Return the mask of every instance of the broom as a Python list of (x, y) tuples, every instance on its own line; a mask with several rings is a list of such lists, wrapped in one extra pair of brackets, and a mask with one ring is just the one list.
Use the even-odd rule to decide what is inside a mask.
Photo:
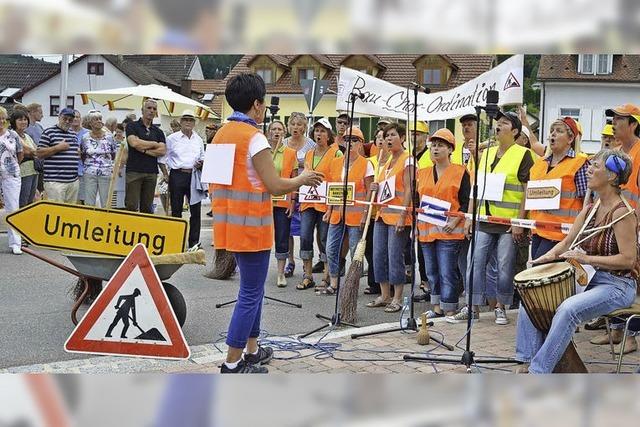
[[(352, 262), (345, 278), (343, 289), (341, 293), (341, 308), (340, 310), (343, 321), (349, 323), (356, 323), (357, 313), (357, 299), (360, 280), (363, 272), (363, 261), (365, 256), (366, 244), (366, 238), (374, 206), (370, 203), (365, 224), (361, 238), (356, 247)], [(372, 192), (370, 202), (375, 201), (376, 192)]]
[(212, 270), (203, 274), (204, 277), (217, 280), (224, 280), (229, 279), (236, 269), (236, 263), (235, 258), (232, 253), (228, 252), (224, 249), (216, 249), (214, 253), (214, 257), (212, 262), (213, 266)]

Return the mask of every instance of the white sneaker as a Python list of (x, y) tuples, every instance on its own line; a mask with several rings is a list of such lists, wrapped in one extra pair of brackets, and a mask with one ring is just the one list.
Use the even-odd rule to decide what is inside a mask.
[[(450, 316), (446, 316), (446, 321), (453, 324), (460, 323), (468, 321), (469, 317), (469, 310), (467, 306), (464, 306), (457, 314)], [(479, 320), (479, 313), (473, 312), (472, 322)]]
[(15, 255), (19, 255), (23, 254), (23, 252), (19, 246), (13, 246), (12, 249), (12, 253)]
[(494, 311), (495, 317), (495, 323), (499, 325), (505, 325), (509, 323), (505, 310), (500, 308), (496, 308)]

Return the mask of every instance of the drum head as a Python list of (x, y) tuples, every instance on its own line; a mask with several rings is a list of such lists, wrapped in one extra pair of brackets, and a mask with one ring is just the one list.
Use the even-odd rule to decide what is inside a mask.
[(566, 262), (557, 262), (535, 266), (519, 273), (514, 277), (514, 281), (520, 283), (544, 279), (548, 279), (562, 275), (572, 271), (572, 266)]

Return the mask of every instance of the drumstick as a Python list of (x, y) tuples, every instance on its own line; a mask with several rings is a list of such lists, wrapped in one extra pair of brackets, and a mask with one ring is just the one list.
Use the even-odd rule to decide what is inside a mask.
[[(587, 216), (580, 230), (569, 247), (569, 251), (570, 250), (574, 249), (577, 245), (578, 244), (583, 242), (581, 241), (577, 243), (576, 243), (578, 239), (584, 232), (587, 226), (596, 212), (598, 207), (599, 207), (601, 201), (602, 200), (598, 199)], [(590, 235), (587, 239), (591, 237)]]
[[(611, 227), (616, 223), (620, 221), (629, 215), (635, 213), (628, 203), (625, 197), (621, 193), (621, 197), (625, 205), (629, 210), (629, 211), (610, 223), (605, 225), (592, 228), (588, 229), (583, 228), (576, 238), (577, 239), (581, 234), (585, 233), (590, 232), (586, 237), (577, 242), (574, 239), (574, 243), (571, 245), (569, 250), (573, 249), (581, 243), (591, 238), (595, 235), (602, 231)], [(586, 225), (590, 221), (593, 214), (591, 214), (585, 222)]]

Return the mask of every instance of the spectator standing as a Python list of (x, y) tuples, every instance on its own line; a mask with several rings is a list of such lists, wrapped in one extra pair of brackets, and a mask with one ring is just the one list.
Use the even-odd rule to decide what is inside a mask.
[(111, 134), (107, 132), (103, 125), (101, 112), (95, 111), (91, 111), (88, 116), (90, 131), (86, 132), (81, 139), (80, 148), (81, 158), (84, 170), (85, 204), (93, 206), (98, 206), (96, 197), (99, 193), (100, 203), (101, 207), (106, 208), (109, 190), (110, 180), (113, 173), (114, 162), (117, 150), (117, 143)]
[[(1, 187), (4, 198), (5, 209), (8, 214), (17, 210), (19, 206), (19, 198), (21, 185), (20, 170), (19, 164), (23, 158), (22, 145), (16, 132), (7, 128), (7, 110), (0, 106), (0, 175)], [(8, 234), (8, 239), (9, 247), (14, 255), (18, 255), (22, 254), (21, 247), (21, 236), (14, 230), (9, 227)]]
[(127, 142), (129, 147), (128, 152), (127, 164), (125, 205), (127, 210), (153, 214), (153, 202), (158, 172), (158, 165), (157, 158), (166, 154), (165, 134), (157, 127), (153, 125), (153, 120), (157, 113), (157, 101), (148, 98), (144, 103), (142, 109), (142, 117), (137, 121), (129, 123), (126, 128)]
[(172, 134), (167, 138), (166, 147), (166, 155), (159, 159), (160, 167), (165, 180), (169, 186), (172, 216), (181, 218), (185, 196), (189, 201), (190, 209), (189, 248), (199, 243), (201, 220), (201, 201), (191, 204), (192, 194), (192, 177), (193, 173), (200, 175), (204, 157), (204, 146), (202, 138), (194, 131), (196, 122), (195, 113), (191, 110), (185, 110), (180, 119), (180, 130)]
[(74, 110), (70, 108), (64, 108), (60, 111), (57, 124), (44, 130), (38, 144), (37, 157), (44, 159), (44, 188), (48, 199), (65, 203), (76, 203), (78, 199), (79, 182), (78, 178), (79, 146), (76, 133), (71, 130), (71, 125), (74, 119)]
[(20, 165), (21, 186), (19, 200), (19, 206), (20, 208), (33, 202), (38, 181), (38, 173), (35, 168), (35, 164), (34, 160), (37, 147), (31, 137), (25, 132), (29, 125), (29, 115), (23, 111), (15, 109), (10, 118), (10, 126), (16, 133), (20, 139), (23, 150), (23, 160)]

